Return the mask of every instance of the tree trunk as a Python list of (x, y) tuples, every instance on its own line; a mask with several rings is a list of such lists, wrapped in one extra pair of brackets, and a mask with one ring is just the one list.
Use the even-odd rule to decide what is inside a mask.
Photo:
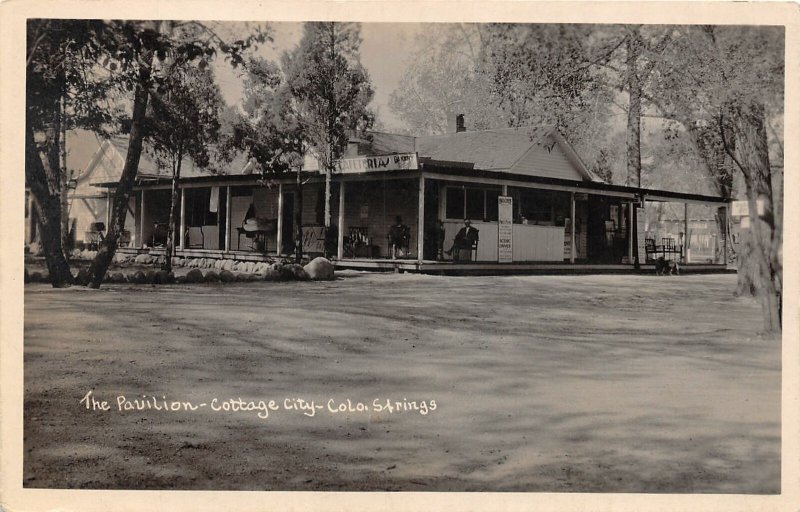
[[(52, 150), (48, 151), (47, 166), (43, 163), (36, 145), (35, 138), (32, 127), (26, 123), (25, 166), (27, 183), (34, 198), (34, 203), (38, 214), (40, 237), (51, 283), (56, 288), (67, 287), (75, 282), (70, 270), (69, 264), (64, 255), (61, 240), (61, 195), (58, 189), (60, 182), (59, 177), (53, 173), (58, 171), (59, 166), (53, 167)], [(56, 155), (59, 147), (56, 145)], [(56, 156), (56, 164), (59, 162)]]
[[(776, 227), (767, 139), (766, 135), (764, 105), (756, 101), (749, 101), (735, 107), (733, 127), (735, 138), (738, 161), (745, 178), (749, 209), (752, 250), (751, 254), (753, 279), (761, 303), (765, 331), (770, 332), (781, 331), (782, 299), (782, 263), (780, 259), (781, 233)], [(758, 202), (762, 204), (762, 214), (759, 215)]]
[(136, 177), (143, 145), (143, 135), (142, 131), (149, 95), (149, 85), (151, 68), (153, 60), (153, 53), (149, 52), (144, 58), (140, 66), (139, 74), (135, 89), (129, 138), (129, 144), (125, 162), (119, 183), (114, 193), (113, 208), (113, 213), (105, 238), (101, 243), (96, 256), (91, 265), (89, 271), (91, 278), (90, 287), (95, 288), (99, 287), (112, 261), (117, 248), (120, 236), (125, 226), (129, 199)]
[(737, 287), (735, 293), (736, 296), (757, 296), (758, 292), (755, 277), (758, 273), (757, 264), (757, 259), (753, 254), (755, 249), (751, 229), (742, 229), (740, 233), (739, 251), (737, 255)]
[(296, 176), (297, 178), (297, 199), (295, 207), (295, 261), (298, 265), (302, 263), (303, 247), (302, 217), (303, 201), (302, 167), (298, 167)]
[(641, 187), (641, 110), (642, 88), (637, 66), (641, 43), (638, 28), (628, 34), (627, 43), (627, 87), (629, 94), (629, 105), (627, 119), (627, 172), (626, 185), (630, 186), (634, 185)]
[(59, 142), (59, 156), (60, 160), (59, 165), (60, 172), (59, 173), (61, 189), (60, 197), (61, 209), (61, 238), (62, 250), (66, 259), (69, 260), (70, 256), (70, 250), (72, 246), (69, 213), (69, 176), (67, 166), (66, 133), (64, 120), (65, 110), (65, 102), (66, 90), (62, 87), (62, 96), (59, 103), (59, 107), (62, 121), (60, 123), (59, 133), (60, 137)]
[(326, 229), (330, 227), (331, 221), (331, 179), (331, 175), (332, 173), (330, 168), (327, 168), (325, 174), (325, 198), (324, 221), (324, 225)]
[(325, 204), (324, 227), (324, 239), (325, 241), (323, 251), (325, 259), (330, 257), (328, 249), (329, 245), (327, 242), (330, 234), (331, 224), (331, 200), (332, 196), (331, 187), (331, 178), (332, 172), (330, 167), (326, 169), (325, 184)]
[(175, 226), (177, 219), (177, 213), (179, 194), (179, 183), (181, 167), (181, 155), (179, 155), (175, 167), (172, 180), (171, 199), (166, 248), (164, 270), (169, 273), (172, 271), (172, 258), (174, 253), (175, 237)]

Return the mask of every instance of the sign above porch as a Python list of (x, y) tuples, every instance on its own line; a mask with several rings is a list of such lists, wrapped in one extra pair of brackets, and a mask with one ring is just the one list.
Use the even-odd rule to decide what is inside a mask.
[(337, 174), (348, 174), (370, 172), (390, 171), (401, 170), (414, 170), (418, 169), (418, 158), (416, 153), (402, 153), (397, 154), (374, 156), (367, 156), (352, 158), (342, 159), (337, 162), (335, 172)]

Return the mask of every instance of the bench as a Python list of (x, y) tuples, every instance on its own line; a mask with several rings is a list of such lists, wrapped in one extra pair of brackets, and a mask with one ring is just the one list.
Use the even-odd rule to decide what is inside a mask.
[(645, 238), (645, 245), (646, 261), (652, 261), (660, 257), (664, 259), (672, 259), (671, 255), (677, 254), (679, 257), (683, 255), (683, 246), (675, 244), (675, 238), (667, 237), (662, 239), (662, 243), (657, 246), (655, 238)]

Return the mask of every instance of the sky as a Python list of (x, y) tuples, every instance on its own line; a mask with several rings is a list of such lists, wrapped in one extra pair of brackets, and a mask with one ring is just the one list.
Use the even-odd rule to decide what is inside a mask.
[[(415, 36), (423, 25), (410, 23), (361, 23), (362, 42), (361, 49), (361, 60), (370, 75), (375, 93), (371, 106), (376, 113), (378, 119), (387, 130), (399, 129), (403, 127), (403, 122), (389, 109), (389, 99), (404, 73), (414, 48)], [(302, 23), (281, 22), (272, 24), (274, 42), (266, 44), (259, 48), (258, 54), (266, 58), (277, 60), (282, 52), (292, 49), (300, 40), (302, 33)], [(225, 101), (234, 106), (242, 99), (242, 84), (243, 78), (240, 70), (233, 70), (225, 61), (219, 60), (215, 65), (215, 70)]]

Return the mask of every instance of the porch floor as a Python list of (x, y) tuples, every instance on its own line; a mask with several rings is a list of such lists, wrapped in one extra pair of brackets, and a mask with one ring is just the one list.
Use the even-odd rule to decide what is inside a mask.
[[(436, 274), (462, 274), (483, 275), (506, 274), (556, 274), (651, 273), (655, 272), (655, 264), (641, 265), (638, 270), (631, 264), (605, 264), (546, 262), (501, 263), (493, 262), (461, 262), (426, 260), (408, 260), (370, 259), (343, 259), (335, 262), (337, 270), (349, 269), (354, 270), (403, 271)], [(715, 273), (736, 272), (721, 264), (691, 264), (681, 264), (681, 273)]]

